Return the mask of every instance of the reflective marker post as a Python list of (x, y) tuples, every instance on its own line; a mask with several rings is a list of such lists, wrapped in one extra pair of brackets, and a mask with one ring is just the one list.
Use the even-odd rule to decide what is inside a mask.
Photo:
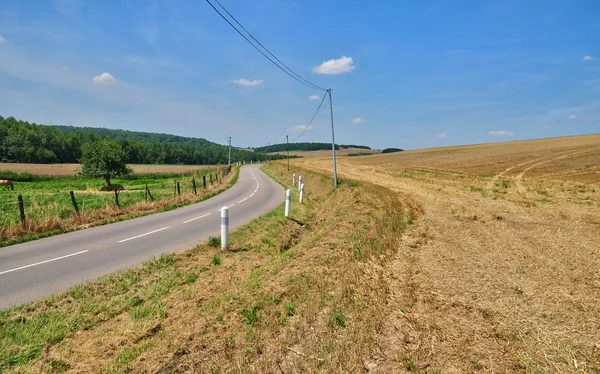
[(228, 229), (229, 225), (228, 214), (228, 207), (225, 207), (221, 208), (221, 246), (222, 250), (227, 250), (228, 248)]
[(298, 183), (298, 188), (300, 191), (300, 187), (302, 184), (302, 176), (299, 176)]
[(302, 205), (303, 200), (304, 188), (304, 184), (301, 184), (300, 189), (300, 194), (299, 201)]
[(294, 172), (292, 180), (292, 185), (294, 188), (296, 179), (296, 175)]
[(289, 188), (286, 192), (286, 196), (285, 211), (285, 217), (289, 217), (290, 213), (290, 205), (291, 195), (291, 191)]

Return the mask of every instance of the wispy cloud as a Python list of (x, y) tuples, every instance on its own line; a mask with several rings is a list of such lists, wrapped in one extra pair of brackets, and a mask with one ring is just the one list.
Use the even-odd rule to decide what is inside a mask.
[(342, 56), (341, 58), (337, 59), (333, 59), (326, 61), (319, 65), (312, 68), (312, 72), (316, 74), (323, 74), (336, 75), (353, 71), (356, 67), (351, 57)]
[(489, 133), (486, 134), (490, 136), (501, 137), (509, 137), (514, 135), (514, 132), (502, 130), (495, 130), (487, 132)]
[(95, 84), (113, 84), (117, 82), (117, 80), (110, 74), (106, 72), (102, 72), (99, 76), (94, 76), (91, 81)]
[(587, 61), (594, 60), (595, 58), (591, 56), (587, 55), (583, 57), (582, 60), (583, 61)]
[(446, 133), (440, 133), (435, 136), (439, 139), (443, 139), (448, 137), (448, 134)]
[(0, 36), (0, 43), (6, 43), (7, 41), (7, 39), (1, 35)]
[(321, 97), (317, 95), (311, 95), (310, 97), (309, 95), (309, 100), (319, 100)]
[(575, 115), (570, 115), (568, 118), (568, 120), (574, 120), (578, 117)]
[(366, 120), (363, 119), (359, 117), (358, 117), (354, 119), (353, 119), (352, 123), (355, 124), (361, 124), (366, 123)]
[(290, 130), (293, 131), (311, 131), (315, 128), (311, 125), (310, 126), (309, 124), (308, 129), (306, 125), (299, 125), (294, 127)]
[(446, 106), (444, 107), (440, 107), (439, 110), (442, 111), (454, 111), (458, 109), (456, 106)]
[(237, 79), (231, 80), (228, 82), (242, 86), (255, 86), (263, 84), (263, 80), (262, 79), (256, 80), (248, 80), (243, 78), (241, 79)]

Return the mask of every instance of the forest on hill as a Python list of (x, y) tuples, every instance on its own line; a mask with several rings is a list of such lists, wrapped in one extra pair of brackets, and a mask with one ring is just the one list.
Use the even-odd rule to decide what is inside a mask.
[[(4, 118), (0, 115), (0, 162), (39, 163), (78, 163), (82, 153), (81, 148), (85, 143), (97, 141), (104, 139), (110, 139), (119, 143), (126, 153), (128, 158), (127, 162), (133, 164), (228, 164), (228, 147), (211, 142), (205, 139), (153, 133), (111, 129), (65, 126), (54, 126), (40, 125), (19, 120), (12, 117)], [(241, 161), (256, 161), (266, 159), (264, 154), (231, 148), (232, 162)], [(278, 159), (284, 156), (271, 155), (268, 159)]]
[[(267, 146), (258, 147), (254, 148), (255, 153), (256, 152), (266, 153), (268, 148), (269, 153), (276, 152), (285, 152), (289, 148), (290, 151), (308, 151), (327, 150), (331, 150), (332, 144), (330, 143), (306, 142), (302, 142), (298, 143), (288, 143), (274, 144)], [(347, 148), (372, 149), (368, 146), (354, 145), (338, 145), (336, 144), (334, 149)]]

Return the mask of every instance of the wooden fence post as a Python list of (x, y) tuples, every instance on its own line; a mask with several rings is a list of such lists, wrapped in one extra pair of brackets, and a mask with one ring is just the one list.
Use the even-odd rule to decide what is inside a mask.
[(178, 182), (176, 183), (177, 187), (177, 195), (179, 196), (181, 195), (180, 190), (180, 182)]
[(79, 217), (80, 214), (76, 199), (75, 200), (74, 192), (72, 191), (70, 191), (71, 200), (75, 210), (76, 213)]
[(20, 217), (22, 225), (25, 229), (26, 222), (26, 219), (24, 209), (24, 205), (22, 195), (18, 195), (18, 202), (20, 213)]
[(153, 202), (154, 200), (153, 196), (152, 196), (150, 191), (147, 185), (146, 186), (146, 190), (147, 196), (149, 196), (150, 197)]
[(207, 187), (206, 179), (206, 175), (203, 175), (203, 188), (206, 189)]
[(210, 184), (212, 185), (213, 184), (213, 180), (212, 173), (209, 174), (210, 178)]
[(114, 190), (115, 194), (115, 202), (116, 206), (120, 208), (120, 205), (118, 197), (118, 193), (117, 189)]
[(145, 200), (147, 203), (148, 197), (148, 186), (146, 183), (145, 192)]
[(195, 180), (195, 178), (193, 178), (192, 181), (193, 192), (196, 196), (197, 192)]

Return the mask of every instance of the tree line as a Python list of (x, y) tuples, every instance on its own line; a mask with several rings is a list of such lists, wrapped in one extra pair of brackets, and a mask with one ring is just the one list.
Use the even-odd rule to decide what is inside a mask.
[[(126, 155), (126, 163), (137, 164), (228, 164), (228, 147), (211, 142), (205, 139), (153, 133), (101, 128), (87, 128), (68, 126), (53, 126), (41, 125), (18, 120), (13, 117), (4, 118), (0, 115), (0, 162), (21, 163), (78, 163), (82, 156), (82, 148), (86, 143), (110, 140), (120, 145)], [(258, 152), (253, 152), (232, 148), (231, 152), (232, 162), (246, 160), (247, 162), (265, 160), (265, 155)], [(268, 159), (279, 159), (285, 156), (270, 155)]]
[[(264, 153), (268, 151), (269, 153), (274, 152), (286, 152), (288, 145), (290, 151), (308, 151), (327, 150), (331, 150), (331, 143), (305, 142), (298, 143), (289, 143), (289, 145), (285, 143), (277, 144), (266, 146), (258, 147), (254, 148), (254, 152), (260, 152)], [(336, 144), (334, 149), (338, 150), (341, 148), (349, 148), (372, 149), (368, 146), (352, 145), (338, 145)]]

